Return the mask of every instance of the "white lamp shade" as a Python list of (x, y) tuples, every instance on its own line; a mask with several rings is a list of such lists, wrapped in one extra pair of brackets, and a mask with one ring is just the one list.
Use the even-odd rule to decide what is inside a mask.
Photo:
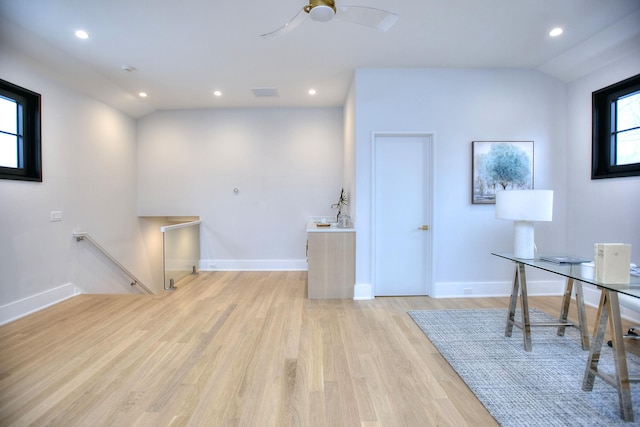
[(553, 208), (553, 191), (549, 190), (509, 190), (496, 192), (496, 218), (519, 221), (551, 221)]
[(553, 199), (553, 191), (549, 190), (511, 190), (509, 191), (500, 191), (496, 192), (496, 218), (510, 220), (514, 220), (514, 255), (517, 258), (528, 259), (533, 259), (535, 251), (534, 230), (534, 221), (552, 221)]

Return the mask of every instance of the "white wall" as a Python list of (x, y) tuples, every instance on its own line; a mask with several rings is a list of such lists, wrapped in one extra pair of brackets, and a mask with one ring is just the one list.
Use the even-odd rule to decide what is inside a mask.
[[(141, 247), (136, 212), (136, 173), (135, 121), (114, 109), (67, 88), (41, 75), (10, 52), (2, 50), (0, 54), (0, 78), (42, 94), (42, 143), (43, 183), (0, 180), (0, 281), (0, 323), (81, 292), (132, 292), (129, 279), (84, 243), (77, 243), (72, 237), (72, 231), (87, 231), (144, 282), (149, 276)], [(49, 213), (54, 210), (63, 212), (63, 222), (49, 222)]]
[(196, 215), (201, 217), (201, 269), (306, 269), (306, 222), (309, 217), (336, 215), (330, 206), (337, 201), (343, 182), (343, 133), (342, 108), (266, 109), (234, 109), (167, 111), (154, 113), (138, 120), (138, 187), (140, 215)]
[(640, 266), (640, 177), (631, 177), (591, 180), (591, 158), (592, 136), (591, 103), (592, 92), (640, 73), (640, 50), (619, 61), (568, 85), (567, 98), (568, 135), (567, 142), (568, 207), (567, 214), (567, 248), (574, 253), (586, 256), (593, 256), (593, 243), (620, 242), (632, 244), (632, 261)]
[(362, 69), (356, 71), (355, 84), (356, 108), (356, 147), (357, 285), (371, 286), (370, 216), (371, 166), (371, 133), (375, 131), (433, 133), (435, 137), (433, 221), (431, 225), (434, 241), (433, 251), (432, 296), (462, 295), (462, 288), (472, 288), (474, 294), (486, 294), (498, 284), (507, 290), (513, 272), (509, 264), (489, 254), (493, 251), (512, 251), (512, 223), (494, 219), (494, 205), (472, 205), (470, 201), (471, 183), (471, 143), (475, 140), (534, 140), (534, 188), (555, 190), (554, 222), (536, 224), (536, 239), (539, 250), (564, 252), (565, 248), (566, 177), (565, 85), (537, 71), (501, 69)]
[(344, 187), (349, 199), (347, 213), (354, 218), (356, 211), (356, 199), (352, 197), (355, 192), (356, 182), (356, 172), (355, 168), (356, 160), (356, 145), (355, 134), (356, 130), (355, 113), (355, 86), (351, 84), (344, 106), (344, 115), (343, 119), (344, 127)]
[[(627, 55), (595, 72), (568, 85), (567, 94), (567, 125), (568, 129), (567, 148), (567, 224), (566, 229), (567, 251), (587, 257), (593, 257), (594, 243), (627, 243), (632, 245), (631, 261), (640, 266), (640, 177), (631, 177), (591, 180), (591, 156), (592, 136), (591, 103), (592, 92), (628, 78), (640, 72), (640, 46), (634, 51), (629, 51)], [(585, 286), (585, 299), (593, 304), (597, 303), (600, 294), (590, 286)], [(634, 298), (629, 300), (635, 304), (635, 318), (640, 310)]]
[[(305, 269), (305, 220), (311, 216), (330, 216), (341, 186), (351, 195), (350, 211), (357, 225), (357, 285), (370, 286), (370, 239), (371, 133), (375, 131), (402, 132), (432, 132), (435, 136), (434, 250), (433, 295), (454, 295), (471, 286), (477, 296), (496, 284), (509, 286), (512, 270), (507, 263), (490, 255), (490, 251), (510, 251), (513, 231), (510, 222), (495, 220), (493, 206), (470, 204), (471, 140), (535, 140), (535, 187), (555, 190), (554, 222), (536, 224), (537, 243), (541, 251), (565, 251), (588, 256), (595, 241), (623, 241), (633, 244), (632, 260), (640, 264), (639, 195), (640, 177), (593, 181), (590, 177), (590, 92), (637, 73), (640, 68), (638, 51), (569, 85), (528, 70), (376, 69), (357, 70), (344, 108), (300, 109), (237, 109), (157, 112), (136, 121), (45, 76), (46, 68), (11, 52), (0, 49), (0, 77), (43, 94), (43, 149), (44, 183), (0, 181), (0, 278), (0, 323), (79, 292), (130, 292), (129, 279), (85, 243), (74, 242), (72, 231), (87, 231), (144, 282), (154, 281), (137, 215), (175, 216), (196, 215), (203, 219), (201, 255), (204, 269)], [(63, 211), (63, 222), (49, 222), (49, 211)], [(533, 275), (539, 283), (556, 279)]]

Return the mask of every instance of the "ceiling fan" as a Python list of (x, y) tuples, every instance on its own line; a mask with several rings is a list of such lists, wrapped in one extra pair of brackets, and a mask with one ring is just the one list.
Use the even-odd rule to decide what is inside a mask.
[(362, 6), (345, 6), (335, 7), (335, 0), (309, 0), (309, 4), (305, 6), (289, 21), (281, 27), (271, 32), (263, 34), (260, 37), (267, 39), (275, 38), (292, 30), (309, 17), (313, 20), (321, 22), (326, 22), (335, 18), (344, 21), (359, 24), (384, 31), (392, 27), (398, 18), (397, 14), (380, 9)]

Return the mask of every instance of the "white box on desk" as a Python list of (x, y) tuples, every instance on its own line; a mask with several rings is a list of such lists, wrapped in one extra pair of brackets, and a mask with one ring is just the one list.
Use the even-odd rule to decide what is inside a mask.
[(620, 284), (629, 284), (630, 275), (631, 245), (618, 243), (597, 243), (595, 246), (594, 260), (595, 264), (595, 280), (603, 283)]

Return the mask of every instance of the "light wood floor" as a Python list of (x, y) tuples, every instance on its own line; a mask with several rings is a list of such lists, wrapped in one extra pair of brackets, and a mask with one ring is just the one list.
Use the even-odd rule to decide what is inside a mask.
[[(371, 301), (335, 300), (306, 300), (306, 272), (204, 272), (179, 282), (177, 290), (160, 296), (82, 295), (0, 327), (0, 426), (52, 425), (59, 426), (496, 426), (495, 421), (407, 315), (410, 309), (480, 308), (507, 307), (507, 298), (435, 299), (424, 297), (378, 298)], [(557, 315), (560, 298), (531, 298), (531, 305)]]

